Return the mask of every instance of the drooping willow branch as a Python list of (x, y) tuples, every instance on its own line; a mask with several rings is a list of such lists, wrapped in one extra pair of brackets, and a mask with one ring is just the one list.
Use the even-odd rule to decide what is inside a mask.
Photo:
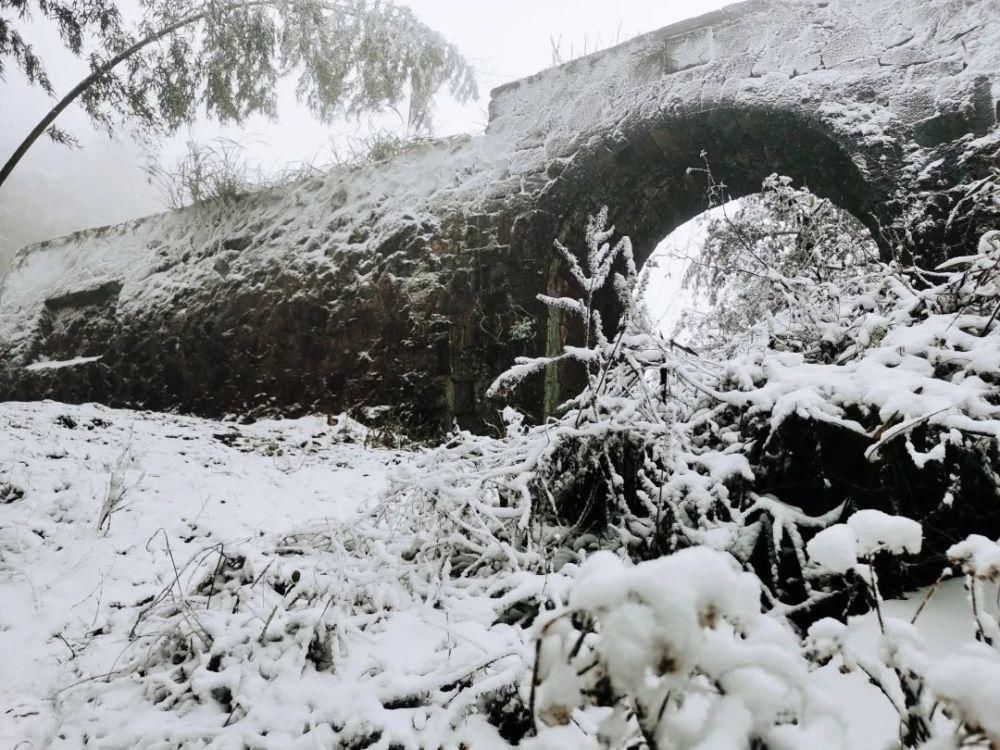
[[(378, 40), (402, 37), (405, 42), (414, 31), (420, 39), (419, 50), (404, 49), (410, 53), (401, 64), (394, 67), (389, 74), (398, 78), (390, 83), (394, 93), (408, 77), (411, 88), (411, 109), (416, 100), (422, 104), (429, 99), (435, 85), (450, 79), (453, 92), (460, 98), (475, 97), (477, 93), (471, 68), (454, 48), (408, 13), (379, 12), (377, 18), (370, 19), (364, 3), (333, 0), (299, 0), (311, 9), (328, 11), (333, 15), (358, 17), (362, 20), (360, 34), (375, 34)], [(103, 62), (93, 62), (91, 72), (54, 105), (26, 136), (0, 170), (0, 187), (4, 184), (19, 162), (42, 134), (54, 132), (53, 123), (66, 108), (111, 76), (116, 68), (151, 45), (184, 29), (229, 13), (264, 7), (294, 10), (295, 1), (283, 0), (208, 0), (201, 7), (147, 34)], [(380, 90), (371, 93), (370, 69), (374, 63), (364, 58), (371, 41), (362, 39), (363, 49), (349, 53), (345, 61), (331, 61), (343, 67), (342, 76), (352, 67), (358, 69), (364, 101), (360, 108), (373, 107), (398, 94), (385, 93), (385, 81), (379, 80)], [(317, 94), (321, 107), (326, 108), (346, 94), (341, 82), (324, 80), (317, 83), (321, 90)], [(316, 62), (330, 63), (328, 52), (321, 45), (328, 37), (320, 33), (320, 49), (307, 51), (304, 63), (309, 75), (329, 78), (329, 71), (314, 71), (309, 67)], [(390, 48), (381, 53), (389, 59), (401, 53), (400, 49)], [(309, 25), (324, 22), (325, 14), (319, 18), (311, 16)], [(384, 60), (377, 65), (381, 78), (386, 75)], [(228, 66), (239, 65), (238, 61), (228, 59)], [(302, 25), (302, 19), (295, 19), (295, 28)], [(252, 101), (251, 109), (261, 105)]]
[[(31, 147), (46, 131), (63, 111), (93, 85), (116, 68), (120, 64), (148, 46), (181, 29), (201, 21), (213, 11), (207, 7), (199, 11), (182, 18), (143, 38), (95, 68), (58, 102), (49, 111), (36, 125), (20, 144), (0, 170), (0, 188), (17, 165)], [(250, 2), (234, 2), (222, 7), (222, 12), (239, 7), (248, 7), (277, 4), (277, 0), (250, 0)]]

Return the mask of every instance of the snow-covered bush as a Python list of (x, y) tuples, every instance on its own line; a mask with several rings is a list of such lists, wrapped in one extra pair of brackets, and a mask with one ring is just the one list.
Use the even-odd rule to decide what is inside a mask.
[(705, 228), (705, 242), (694, 257), (681, 257), (687, 264), (682, 284), (708, 303), (708, 310), (685, 312), (678, 327), (699, 348), (722, 348), (728, 352), (737, 351), (749, 331), (765, 329), (784, 348), (799, 351), (822, 341), (827, 329), (841, 320), (840, 299), (850, 285), (881, 274), (878, 248), (868, 232), (856, 218), (806, 189), (793, 186), (791, 178), (773, 174), (764, 180), (760, 193), (744, 197), (735, 209), (726, 205), (729, 198), (724, 186), (716, 182), (707, 162), (699, 171), (707, 175), (709, 207), (718, 209)]
[(875, 643), (870, 639), (870, 617), (821, 618), (801, 641), (777, 609), (762, 609), (760, 581), (726, 554), (700, 546), (632, 566), (606, 551), (590, 556), (576, 576), (566, 605), (540, 618), (535, 627), (536, 655), (530, 683), (530, 708), (538, 736), (526, 745), (531, 748), (748, 748), (850, 747), (845, 727), (860, 719), (839, 709), (806, 673), (833, 663), (843, 672), (860, 672), (899, 716), (899, 748), (995, 748), (1000, 732), (996, 717), (1000, 711), (1000, 631), (995, 616), (984, 612), (981, 585), (998, 580), (1000, 544), (975, 535), (949, 549), (949, 563), (967, 576), (971, 616), (976, 638), (955, 655), (937, 656), (928, 647), (916, 623), (935, 588), (929, 589), (910, 621), (888, 616), (871, 560), (880, 555), (895, 558), (920, 551), (922, 528), (913, 520), (865, 509), (815, 535), (807, 546), (809, 574), (820, 575), (855, 570), (871, 592), (877, 626)]
[[(472, 713), (490, 716), (495, 725), (517, 721), (515, 688), (529, 663), (519, 633), (511, 626), (482, 624), (471, 609), (489, 611), (491, 581), (478, 580), (467, 586), (442, 580), (439, 570), (405, 561), (406, 539), (387, 529), (368, 524), (331, 522), (266, 537), (261, 544), (245, 542), (207, 547), (186, 560), (177, 559), (166, 533), (158, 534), (147, 546), (161, 549), (175, 571), (158, 593), (131, 609), (113, 613), (108, 626), (126, 641), (112, 669), (103, 675), (110, 686), (96, 691), (88, 679), (60, 699), (63, 708), (92, 717), (64, 728), (61, 747), (86, 746), (89, 732), (100, 730), (100, 742), (107, 747), (137, 747), (149, 744), (151, 726), (157, 726), (155, 740), (165, 747), (204, 748), (254, 747), (269, 748), (420, 748), (444, 746)], [(117, 726), (103, 719), (126, 701), (133, 720)], [(162, 724), (164, 711), (184, 716), (184, 721)]]
[[(637, 271), (627, 237), (614, 244), (604, 211), (588, 224), (585, 250), (578, 256), (560, 245), (556, 246), (580, 291), (580, 297), (540, 297), (552, 308), (577, 318), (584, 333), (582, 346), (570, 346), (552, 357), (521, 358), (492, 385), (491, 392), (500, 396), (540, 369), (567, 361), (576, 361), (586, 373), (586, 386), (544, 424), (529, 426), (513, 409), (506, 409), (507, 435), (498, 438), (461, 433), (395, 475), (382, 510), (415, 533), (413, 554), (433, 565), (445, 560), (453, 576), (502, 570), (555, 571), (596, 549), (619, 549), (635, 559), (646, 559), (700, 544), (730, 553), (747, 564), (754, 558), (775, 561), (784, 542), (802, 548), (801, 528), (819, 528), (837, 519), (839, 511), (813, 518), (775, 497), (752, 491), (755, 476), (733, 426), (717, 431), (715, 408), (701, 406), (706, 396), (731, 409), (744, 405), (744, 397), (724, 394), (696, 356), (650, 330), (641, 299), (643, 279)], [(606, 283), (612, 284), (621, 312), (614, 330), (608, 330), (594, 302), (596, 291)], [(616, 261), (624, 268), (614, 273)]]
[(338, 142), (331, 139), (330, 143), (331, 159), (331, 166), (346, 167), (356, 167), (376, 162), (392, 159), (399, 155), (426, 147), (433, 143), (433, 139), (422, 134), (402, 133), (383, 128), (375, 130), (365, 135), (347, 137)]
[[(721, 367), (713, 386), (724, 398), (704, 397), (700, 408), (713, 410), (712, 421), (719, 432), (731, 431), (755, 474), (758, 491), (782, 488), (775, 493), (817, 515), (844, 502), (907, 515), (929, 523), (925, 559), (942, 554), (953, 541), (977, 530), (1000, 534), (997, 499), (1000, 425), (1000, 335), (997, 331), (1000, 232), (986, 232), (973, 255), (953, 258), (934, 271), (897, 261), (883, 262), (837, 221), (822, 229), (804, 221), (825, 204), (780, 178), (769, 178), (763, 198), (778, 218), (761, 213), (760, 204), (750, 204), (748, 215), (766, 226), (750, 236), (748, 221), (720, 219), (716, 240), (705, 252), (723, 252), (724, 263), (704, 254), (690, 272), (692, 281), (715, 294), (720, 306), (709, 310), (700, 328), (726, 334), (718, 347), (702, 349), (703, 358)], [(893, 571), (894, 590), (914, 579), (929, 580), (937, 572), (920, 562)], [(737, 313), (746, 324), (741, 331), (728, 325)], [(747, 267), (761, 275), (749, 285), (745, 281)]]
[[(784, 300), (804, 324), (777, 331), (763, 326), (745, 333), (741, 352), (696, 354), (651, 330), (639, 301), (644, 287), (626, 238), (614, 243), (605, 212), (592, 219), (580, 253), (556, 246), (579, 290), (578, 297), (541, 297), (550, 307), (579, 321), (584, 341), (550, 357), (522, 358), (495, 382), (491, 392), (501, 396), (541, 369), (573, 360), (586, 372), (585, 387), (542, 425), (528, 425), (513, 410), (506, 410), (507, 435), (497, 438), (459, 434), (396, 477), (384, 509), (418, 533), (413, 554), (448, 561), (454, 575), (502, 569), (557, 570), (592, 549), (619, 549), (637, 561), (700, 544), (729, 552), (758, 571), (768, 597), (799, 609), (792, 614), (805, 625), (823, 609), (850, 606), (840, 582), (822, 597), (824, 584), (803, 574), (805, 540), (842, 516), (850, 506), (934, 521), (922, 552), (882, 571), (889, 592), (934, 578), (933, 556), (973, 530), (999, 535), (997, 438), (1000, 434), (1000, 333), (995, 321), (1000, 235), (984, 235), (977, 255), (955, 259), (935, 273), (869, 260), (859, 269), (840, 269), (827, 284), (836, 294), (816, 297), (804, 285)], [(592, 302), (601, 284), (612, 285), (621, 314), (612, 330)], [(803, 198), (783, 180), (770, 180), (776, 198), (793, 204)], [(800, 265), (823, 251), (814, 246)]]
[[(811, 625), (805, 642), (808, 659), (821, 666), (838, 659), (842, 671), (859, 671), (876, 686), (899, 716), (899, 747), (932, 750), (963, 747), (995, 748), (1000, 740), (1000, 724), (996, 720), (1000, 707), (1000, 628), (995, 617), (983, 611), (983, 581), (997, 581), (1000, 544), (975, 534), (948, 549), (948, 561), (965, 575), (976, 639), (956, 655), (934, 659), (915, 624), (937, 586), (931, 588), (909, 622), (883, 615), (884, 605), (872, 561), (875, 556), (914, 553), (920, 549), (922, 529), (914, 520), (861, 510), (843, 524), (834, 525), (817, 534), (808, 545), (810, 559), (819, 569), (838, 574), (856, 566), (865, 572), (880, 630), (876, 648), (871, 650), (864, 637), (865, 624), (862, 618), (850, 618), (846, 624), (827, 617)], [(945, 568), (942, 579), (953, 573), (951, 568)]]
[(540, 732), (529, 748), (603, 747), (696, 748), (847, 748), (841, 717), (809, 677), (797, 636), (778, 619), (762, 614), (760, 582), (727, 554), (698, 546), (631, 567), (609, 552), (596, 553), (582, 566), (566, 607), (540, 621), (531, 704)]

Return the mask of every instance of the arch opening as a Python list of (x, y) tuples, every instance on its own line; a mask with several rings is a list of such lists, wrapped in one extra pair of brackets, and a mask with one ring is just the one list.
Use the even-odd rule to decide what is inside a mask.
[(880, 250), (867, 229), (853, 216), (832, 202), (794, 185), (789, 178), (776, 177), (766, 179), (762, 191), (711, 208), (679, 227), (661, 241), (643, 267), (647, 279), (643, 302), (651, 327), (667, 338), (691, 349), (726, 356), (734, 351), (739, 341), (747, 343), (765, 330), (781, 338), (801, 328), (803, 315), (810, 320), (840, 318), (839, 291), (876, 267)]

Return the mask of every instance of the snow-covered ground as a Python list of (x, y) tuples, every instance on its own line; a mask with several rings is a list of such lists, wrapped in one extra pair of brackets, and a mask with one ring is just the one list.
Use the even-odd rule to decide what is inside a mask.
[[(393, 469), (409, 463), (412, 453), (364, 446), (362, 429), (344, 420), (332, 426), (320, 417), (239, 425), (178, 416), (45, 402), (0, 404), (0, 748), (305, 747), (509, 747), (475, 712), (476, 699), (492, 687), (529, 679), (532, 631), (496, 621), (506, 584), (490, 594), (443, 581), (423, 590), (412, 573), (385, 553), (406, 547), (406, 539), (369, 545), (365, 517)], [(857, 674), (841, 675), (831, 664), (812, 676), (851, 716), (852, 748), (883, 749), (896, 734), (896, 722), (883, 697)], [(957, 648), (972, 632), (960, 583), (948, 583), (933, 599), (918, 624), (937, 655)], [(98, 530), (99, 515), (109, 495), (122, 498), (107, 530)], [(889, 614), (909, 617), (915, 601), (889, 603)], [(409, 598), (397, 579), (409, 576)], [(875, 648), (875, 624), (865, 625)]]
[[(274, 534), (290, 533), (307, 523), (349, 518), (381, 489), (387, 466), (406, 459), (400, 452), (374, 450), (343, 440), (351, 436), (317, 418), (241, 426), (170, 415), (111, 410), (95, 405), (74, 406), (49, 402), (0, 405), (0, 481), (13, 489), (0, 498), (0, 608), (0, 747), (48, 747), (80, 714), (63, 707), (64, 689), (76, 682), (113, 671), (122, 664), (131, 619), (174, 578), (174, 566), (217, 544), (234, 555), (247, 546), (273, 544)], [(122, 508), (111, 515), (108, 533), (96, 529), (113, 473), (119, 472), (125, 489)], [(137, 722), (136, 706), (120, 705), (108, 723), (124, 728)], [(160, 724), (172, 720), (166, 713), (156, 723), (144, 725), (145, 745), (162, 738)], [(98, 747), (134, 746), (99, 739)]]

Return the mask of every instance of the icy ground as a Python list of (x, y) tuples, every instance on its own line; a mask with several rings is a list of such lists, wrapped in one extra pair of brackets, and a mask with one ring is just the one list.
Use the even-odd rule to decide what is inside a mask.
[[(475, 712), (481, 695), (513, 680), (524, 685), (530, 672), (532, 631), (495, 622), (502, 598), (444, 583), (407, 599), (398, 579), (414, 576), (398, 561), (377, 557), (392, 547), (366, 545), (364, 519), (390, 474), (413, 456), (406, 452), (364, 447), (361, 429), (316, 418), (239, 425), (168, 415), (45, 402), (0, 404), (0, 748), (309, 747), (509, 747)], [(830, 666), (813, 675), (851, 716), (852, 748), (883, 749), (895, 735), (895, 720), (882, 696), (856, 674), (842, 675)], [(934, 650), (945, 654), (972, 634), (963, 593), (957, 582), (936, 594), (918, 624)], [(123, 488), (123, 506), (112, 514), (108, 531), (97, 530), (99, 514), (111, 486)], [(171, 640), (179, 622), (186, 623), (190, 640), (204, 639), (204, 649)], [(908, 617), (917, 604), (890, 602), (890, 614)]]

